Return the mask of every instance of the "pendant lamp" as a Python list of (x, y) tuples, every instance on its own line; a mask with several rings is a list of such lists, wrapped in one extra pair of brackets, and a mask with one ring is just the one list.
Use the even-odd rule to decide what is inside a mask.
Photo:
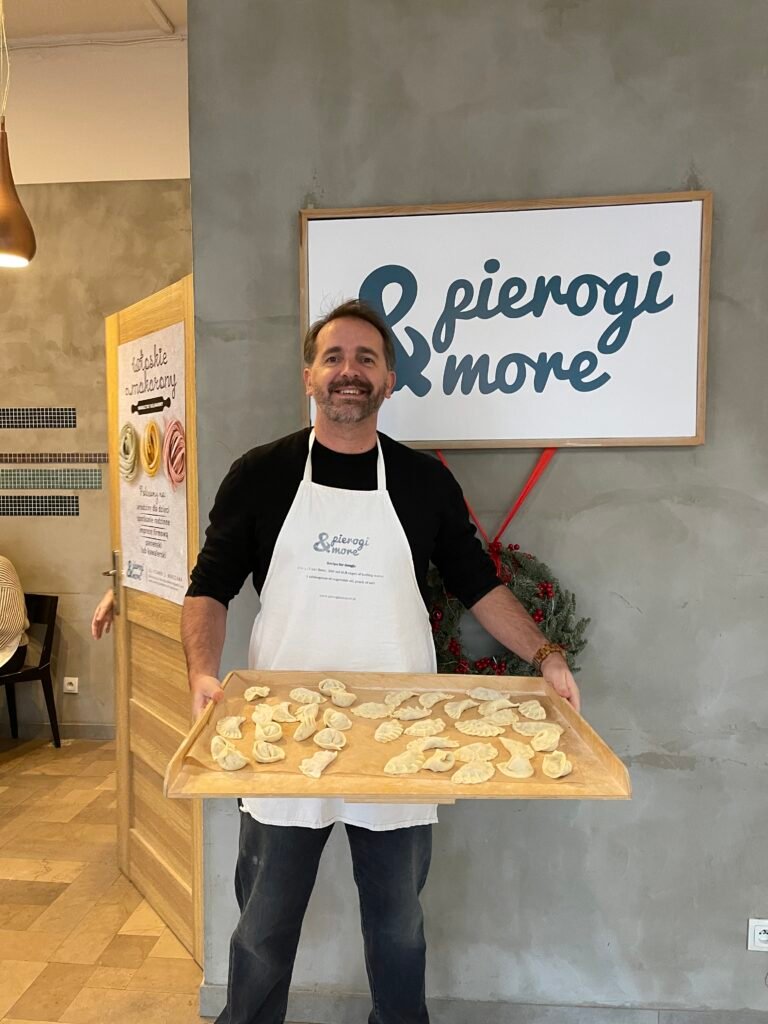
[(17, 268), (26, 266), (36, 253), (36, 242), (33, 229), (16, 191), (11, 169), (5, 123), (5, 115), (10, 79), (10, 70), (4, 13), (4, 0), (0, 0), (0, 98), (0, 267)]

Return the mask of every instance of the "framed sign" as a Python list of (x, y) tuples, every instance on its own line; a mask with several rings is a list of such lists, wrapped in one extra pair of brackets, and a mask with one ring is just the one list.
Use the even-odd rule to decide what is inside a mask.
[(712, 204), (710, 191), (664, 194), (458, 205), (300, 211), (302, 330), (343, 300), (360, 297), (382, 313), (390, 328), (396, 349), (397, 389), (380, 411), (379, 428), (400, 441), (425, 448), (651, 445), (696, 445), (704, 442), (708, 289)]

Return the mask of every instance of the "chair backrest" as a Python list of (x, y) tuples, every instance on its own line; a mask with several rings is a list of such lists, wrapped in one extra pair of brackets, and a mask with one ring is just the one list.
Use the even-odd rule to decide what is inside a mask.
[(58, 595), (25, 594), (25, 603), (30, 624), (40, 624), (45, 626), (45, 633), (42, 645), (40, 660), (40, 666), (49, 664), (51, 656), (58, 601)]

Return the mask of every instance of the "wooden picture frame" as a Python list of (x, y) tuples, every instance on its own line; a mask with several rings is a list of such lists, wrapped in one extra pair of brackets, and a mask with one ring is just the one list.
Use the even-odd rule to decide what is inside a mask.
[[(302, 338), (307, 330), (312, 312), (310, 302), (311, 226), (317, 222), (379, 220), (383, 218), (405, 218), (492, 213), (517, 213), (523, 211), (557, 211), (649, 205), (691, 203), (700, 204), (700, 225), (698, 251), (698, 323), (695, 367), (692, 357), (687, 365), (692, 381), (695, 372), (695, 381), (686, 393), (686, 403), (696, 426), (682, 433), (644, 433), (640, 430), (629, 436), (580, 436), (576, 433), (559, 436), (514, 437), (489, 436), (466, 438), (452, 436), (428, 437), (392, 435), (398, 440), (415, 448), (432, 449), (452, 449), (571, 447), (691, 446), (703, 444), (705, 439), (707, 349), (710, 259), (713, 197), (711, 191), (688, 191), (683, 192), (544, 199), (507, 202), (489, 202), (326, 209), (302, 209), (299, 213), (299, 275), (300, 319)], [(310, 424), (310, 403), (303, 396), (304, 424)]]

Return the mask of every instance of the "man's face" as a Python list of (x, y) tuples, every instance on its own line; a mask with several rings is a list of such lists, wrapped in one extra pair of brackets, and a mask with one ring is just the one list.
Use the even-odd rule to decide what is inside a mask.
[(343, 317), (328, 323), (318, 334), (315, 358), (311, 366), (304, 369), (305, 392), (314, 398), (319, 410), (327, 419), (337, 423), (358, 423), (376, 414), (385, 399), (390, 397), (395, 383), (395, 373), (387, 369), (383, 340), (378, 330), (368, 322), (357, 318)]

